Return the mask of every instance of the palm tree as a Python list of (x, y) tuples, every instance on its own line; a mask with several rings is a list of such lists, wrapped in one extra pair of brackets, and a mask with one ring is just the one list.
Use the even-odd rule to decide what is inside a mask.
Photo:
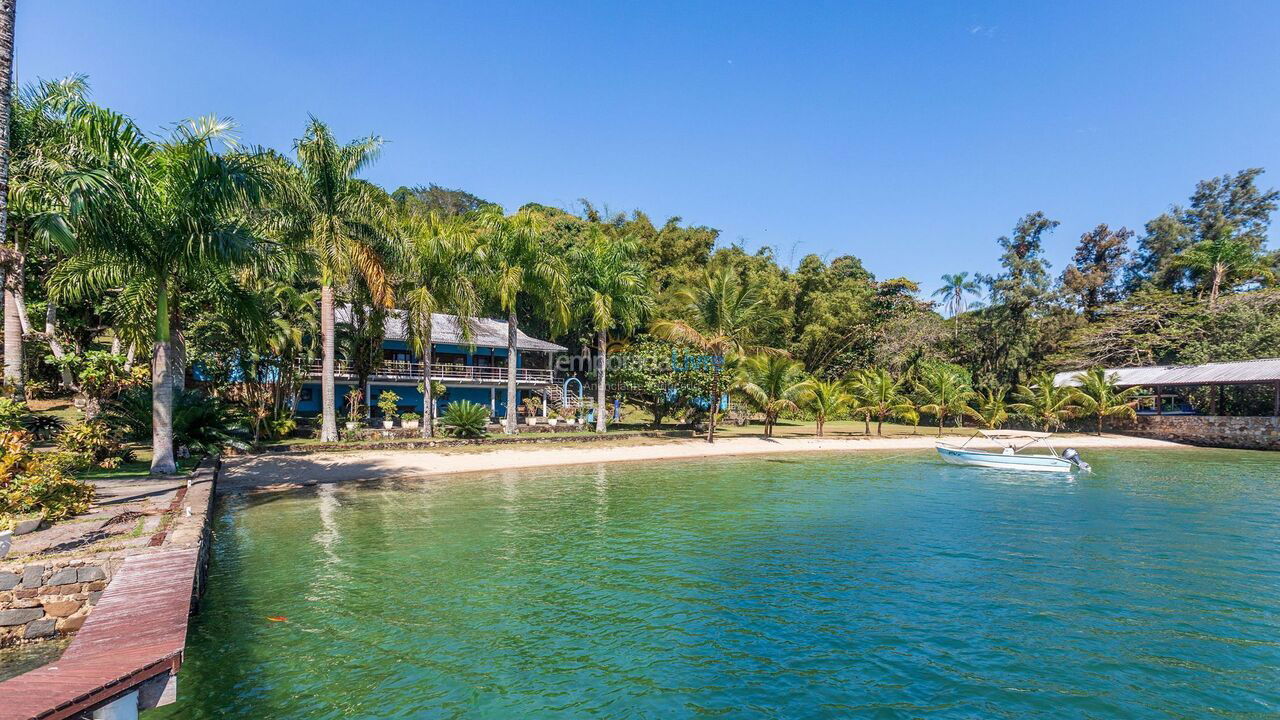
[(811, 389), (811, 382), (806, 376), (800, 363), (780, 354), (772, 353), (762, 353), (745, 359), (741, 368), (742, 380), (738, 387), (764, 415), (765, 437), (772, 437), (775, 423), (782, 412), (798, 410), (796, 400)]
[(1107, 374), (1103, 368), (1095, 367), (1086, 372), (1075, 375), (1075, 379), (1080, 384), (1076, 398), (1082, 414), (1097, 417), (1097, 434), (1102, 435), (1104, 419), (1108, 417), (1120, 417), (1132, 420), (1136, 418), (1135, 406), (1140, 388), (1134, 386), (1120, 391), (1116, 384), (1119, 376), (1115, 373)]
[(800, 403), (804, 406), (813, 411), (815, 418), (815, 429), (817, 437), (824, 437), (824, 425), (828, 419), (845, 411), (851, 404), (852, 398), (843, 382), (837, 381), (813, 379), (800, 397)]
[(877, 436), (883, 436), (882, 428), (885, 418), (894, 415), (901, 415), (914, 410), (913, 404), (901, 394), (902, 381), (894, 379), (887, 370), (880, 368), (866, 370), (856, 375), (853, 381), (859, 389), (856, 395), (858, 401), (853, 411), (864, 413), (866, 417), (875, 416), (877, 420)]
[(425, 214), (407, 213), (401, 219), (404, 243), (399, 256), (399, 278), (403, 286), (399, 294), (407, 316), (408, 335), (412, 347), (423, 359), (423, 421), (421, 433), (424, 438), (434, 436), (435, 384), (431, 380), (433, 358), (432, 317), (435, 312), (454, 315), (464, 340), (470, 342), (473, 320), (480, 310), (480, 297), (474, 279), (479, 273), (476, 257), (476, 238), (473, 225), (465, 217), (439, 214), (433, 211)]
[(760, 345), (756, 341), (781, 320), (781, 313), (765, 300), (758, 285), (749, 279), (740, 279), (736, 268), (727, 264), (716, 271), (706, 271), (697, 285), (677, 291), (675, 300), (684, 307), (685, 319), (664, 319), (653, 324), (652, 333), (661, 339), (690, 346), (712, 356), (713, 367), (707, 442), (713, 443), (721, 389), (721, 373), (730, 353), (742, 355), (754, 352), (778, 352)]
[(318, 267), (321, 292), (322, 398), (321, 441), (337, 441), (335, 376), (335, 287), (359, 274), (377, 306), (391, 307), (392, 289), (380, 247), (392, 231), (391, 203), (384, 191), (355, 177), (377, 159), (383, 140), (375, 135), (340, 145), (326, 125), (312, 115), (303, 136), (295, 142), (296, 165), (280, 158), (276, 180), (280, 210), (277, 231), (285, 239), (306, 249)]
[(1078, 391), (1074, 388), (1056, 385), (1054, 375), (1048, 372), (1044, 372), (1034, 377), (1030, 385), (1017, 385), (1015, 395), (1019, 402), (1010, 405), (1009, 408), (1022, 415), (1047, 432), (1063, 425), (1066, 420), (1074, 416), (1079, 409), (1078, 400)]
[(1006, 401), (1007, 387), (1002, 386), (995, 390), (987, 390), (978, 399), (978, 406), (973, 417), (986, 429), (998, 429), (1009, 419), (1008, 406)]
[(1208, 308), (1212, 311), (1222, 290), (1249, 280), (1274, 278), (1274, 274), (1261, 255), (1252, 244), (1233, 238), (1231, 226), (1223, 226), (1210, 238), (1200, 242), (1180, 254), (1174, 261), (1176, 266), (1199, 272), (1208, 278), (1209, 284)]
[(483, 233), (483, 257), (487, 272), (486, 278), (501, 310), (507, 313), (507, 387), (505, 432), (513, 435), (517, 430), (517, 394), (516, 379), (519, 323), (518, 310), (525, 302), (545, 311), (552, 321), (553, 334), (566, 328), (569, 322), (567, 274), (565, 263), (556, 251), (546, 240), (547, 219), (536, 210), (525, 209), (507, 217), (500, 206), (492, 205), (480, 211), (477, 218)]
[(634, 332), (653, 310), (653, 302), (638, 244), (632, 237), (611, 235), (603, 230), (599, 224), (593, 223), (586, 238), (576, 247), (571, 260), (575, 287), (580, 297), (579, 303), (589, 311), (589, 323), (596, 336), (597, 385), (596, 390), (596, 433), (604, 433), (606, 429), (605, 404), (608, 336), (611, 329), (616, 328), (627, 334)]
[(970, 416), (974, 414), (968, 403), (975, 395), (967, 378), (956, 367), (945, 365), (937, 365), (924, 368), (920, 374), (920, 380), (916, 384), (916, 391), (925, 402), (920, 406), (919, 410), (933, 415), (938, 419), (938, 435), (941, 436), (945, 421), (949, 415)]
[(121, 136), (130, 145), (131, 165), (115, 167), (113, 181), (120, 190), (112, 199), (100, 199), (87, 209), (71, 255), (56, 266), (49, 283), (53, 297), (77, 300), (123, 286), (128, 294), (150, 297), (154, 320), (154, 346), (152, 366), (152, 451), (151, 472), (165, 474), (176, 471), (173, 448), (173, 355), (170, 300), (180, 281), (215, 267), (246, 265), (258, 259), (264, 246), (245, 218), (262, 200), (267, 184), (261, 155), (215, 151), (214, 144), (233, 142), (231, 123), (210, 117), (181, 124), (165, 142), (150, 142), (128, 121), (120, 119)]
[(945, 274), (940, 277), (944, 284), (931, 295), (941, 298), (950, 315), (955, 317), (965, 312), (968, 306), (966, 295), (980, 293), (980, 287), (976, 280), (970, 279), (967, 271), (954, 274)]
[[(16, 0), (0, 0), (0, 188), (5, 191), (0, 193), (0, 244), (8, 241), (8, 200), (11, 110)], [(15, 298), (21, 293), (23, 255), (16, 248), (6, 248), (0, 262), (4, 270), (4, 360), (3, 379), (17, 397), (22, 398), (22, 331)]]

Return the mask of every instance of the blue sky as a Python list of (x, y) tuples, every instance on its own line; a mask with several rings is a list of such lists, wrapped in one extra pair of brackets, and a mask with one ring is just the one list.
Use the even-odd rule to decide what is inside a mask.
[(671, 215), (722, 229), (724, 242), (774, 246), (783, 262), (809, 253), (858, 255), (878, 277), (906, 275), (933, 289), (941, 272), (996, 270), (998, 238), (1024, 213), (1038, 209), (1063, 222), (1048, 244), (1056, 274), (1081, 233), (1099, 222), (1136, 227), (1190, 194), (1196, 180), (1252, 166), (1270, 167), (1265, 185), (1280, 184), (1280, 2), (951, 2), (814, 3), (698, 2), (492, 4), (473, 2), (128, 2), (24, 0), (17, 14), (18, 81), (87, 73), (97, 98), (154, 130), (183, 118), (212, 113), (234, 117), (246, 141), (287, 150), (312, 112), (330, 123), (342, 139), (376, 132), (389, 142), (369, 178), (387, 187), (432, 182), (465, 189), (512, 208), (530, 200), (571, 208), (581, 196), (614, 210), (644, 209), (659, 222)]

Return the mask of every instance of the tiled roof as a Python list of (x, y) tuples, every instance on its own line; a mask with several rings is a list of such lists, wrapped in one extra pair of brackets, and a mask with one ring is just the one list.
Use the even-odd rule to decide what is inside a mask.
[[(500, 348), (507, 348), (507, 325), (505, 321), (488, 318), (476, 318), (471, 321), (471, 342), (464, 340), (461, 326), (456, 316), (436, 313), (432, 317), (432, 343), (441, 343)], [(386, 339), (401, 340), (407, 339), (406, 324), (406, 313), (402, 310), (393, 310), (388, 313), (384, 326)], [(521, 350), (561, 352), (568, 350), (564, 346), (529, 336), (522, 331), (517, 332), (517, 347)], [(349, 322), (351, 317), (350, 306), (340, 306), (335, 312), (337, 322)]]

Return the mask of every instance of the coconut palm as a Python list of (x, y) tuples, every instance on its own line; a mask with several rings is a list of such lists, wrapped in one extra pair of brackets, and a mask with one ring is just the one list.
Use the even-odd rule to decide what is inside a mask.
[(604, 433), (606, 429), (605, 406), (608, 334), (615, 328), (625, 334), (633, 333), (648, 317), (653, 308), (653, 298), (649, 289), (638, 243), (632, 237), (611, 235), (598, 224), (592, 223), (587, 235), (575, 249), (571, 259), (575, 289), (579, 295), (578, 302), (587, 311), (589, 324), (596, 336), (596, 433)]
[(152, 473), (173, 473), (176, 468), (173, 449), (173, 355), (170, 300), (181, 281), (217, 266), (246, 265), (261, 258), (263, 243), (245, 219), (262, 200), (266, 186), (262, 157), (255, 153), (215, 152), (215, 145), (234, 142), (230, 122), (209, 117), (180, 124), (168, 139), (158, 143), (148, 140), (128, 122), (121, 119), (122, 136), (129, 142), (131, 165), (113, 168), (113, 181), (120, 190), (111, 198), (98, 198), (84, 212), (71, 254), (56, 266), (48, 283), (55, 298), (78, 300), (116, 288), (149, 301), (154, 316), (154, 347), (152, 365)]
[(1198, 273), (1207, 279), (1209, 285), (1208, 308), (1213, 310), (1221, 291), (1251, 280), (1274, 278), (1274, 272), (1268, 267), (1265, 257), (1250, 243), (1233, 238), (1231, 226), (1223, 226), (1211, 237), (1189, 248), (1174, 259), (1175, 265)]
[(977, 407), (973, 417), (986, 429), (999, 429), (1009, 418), (1007, 399), (1007, 387), (1001, 386), (1000, 388), (986, 391), (977, 398)]
[(970, 279), (968, 271), (954, 274), (945, 274), (940, 277), (944, 284), (931, 295), (935, 297), (941, 298), (949, 314), (954, 317), (963, 313), (968, 309), (967, 295), (980, 293), (980, 287), (976, 279)]
[(763, 353), (745, 358), (740, 369), (741, 379), (737, 386), (764, 416), (765, 436), (772, 437), (775, 423), (782, 412), (799, 410), (796, 400), (811, 390), (811, 382), (806, 376), (800, 363), (780, 354), (772, 353)]
[(974, 412), (968, 403), (975, 395), (968, 380), (957, 367), (946, 365), (937, 365), (921, 369), (919, 379), (915, 385), (917, 393), (923, 401), (918, 410), (936, 416), (938, 423), (938, 435), (941, 436), (947, 416), (972, 416)]
[(846, 388), (845, 383), (838, 381), (813, 379), (800, 396), (800, 404), (813, 412), (815, 419), (815, 432), (817, 437), (823, 437), (825, 424), (829, 418), (839, 415), (850, 407), (852, 401), (852, 397)]
[(525, 209), (508, 216), (499, 206), (491, 205), (480, 211), (476, 218), (482, 233), (482, 255), (486, 269), (486, 280), (500, 308), (507, 316), (507, 391), (504, 430), (508, 435), (517, 432), (517, 395), (516, 380), (519, 322), (518, 310), (524, 306), (532, 306), (544, 312), (551, 320), (553, 334), (566, 328), (569, 321), (567, 271), (564, 261), (546, 239), (547, 219), (535, 209)]
[(1118, 374), (1114, 373), (1108, 374), (1104, 369), (1096, 367), (1076, 375), (1075, 379), (1079, 384), (1076, 400), (1080, 407), (1080, 415), (1096, 417), (1097, 423), (1097, 434), (1102, 435), (1104, 418), (1119, 418), (1136, 419), (1135, 407), (1140, 388), (1132, 387), (1122, 390), (1117, 387)]
[[(17, 396), (22, 397), (22, 331), (15, 298), (22, 291), (16, 290), (22, 283), (21, 267), (23, 256), (16, 248), (6, 248), (0, 262), (4, 270), (4, 357), (3, 378)], [(16, 0), (0, 1), (0, 188), (8, 189), (9, 182), (10, 138), (15, 16)], [(8, 241), (8, 192), (0, 192), (0, 243)]]
[(880, 368), (875, 368), (858, 373), (852, 381), (857, 387), (855, 411), (877, 419), (877, 435), (883, 436), (883, 422), (887, 417), (904, 414), (914, 410), (914, 406), (901, 392), (903, 381), (895, 380), (887, 370)]
[(1017, 385), (1015, 396), (1018, 402), (1009, 405), (1009, 409), (1015, 411), (1047, 432), (1062, 426), (1066, 420), (1074, 416), (1079, 411), (1078, 392), (1075, 388), (1056, 385), (1054, 375), (1048, 372), (1043, 372), (1033, 378), (1030, 385)]
[(707, 442), (714, 442), (716, 416), (721, 394), (721, 374), (730, 354), (742, 355), (755, 352), (778, 353), (774, 349), (761, 346), (758, 339), (780, 322), (781, 313), (765, 300), (758, 285), (749, 279), (740, 279), (736, 267), (726, 265), (715, 271), (706, 271), (697, 285), (677, 291), (676, 299), (684, 308), (685, 319), (661, 319), (652, 326), (652, 333), (661, 339), (693, 347), (712, 356), (713, 367), (710, 394), (711, 409), (707, 432)]
[(423, 421), (421, 431), (423, 437), (434, 437), (436, 383), (430, 381), (433, 360), (432, 317), (436, 312), (455, 316), (464, 341), (471, 342), (473, 320), (480, 310), (480, 295), (473, 279), (478, 275), (475, 228), (466, 218), (454, 215), (442, 215), (433, 211), (428, 213), (409, 213), (401, 217), (401, 224), (404, 243), (398, 256), (398, 275), (403, 287), (399, 293), (400, 301), (406, 311), (409, 341), (413, 350), (422, 357)]
[(321, 294), (322, 413), (321, 440), (329, 442), (338, 440), (334, 373), (335, 359), (335, 288), (359, 275), (376, 305), (390, 308), (392, 301), (392, 284), (388, 277), (382, 247), (392, 231), (392, 206), (385, 192), (356, 176), (376, 160), (383, 142), (377, 135), (359, 139), (344, 145), (338, 143), (328, 126), (312, 115), (303, 136), (294, 143), (297, 165), (281, 158), (274, 168), (277, 197), (276, 231), (282, 238), (305, 249), (318, 268)]

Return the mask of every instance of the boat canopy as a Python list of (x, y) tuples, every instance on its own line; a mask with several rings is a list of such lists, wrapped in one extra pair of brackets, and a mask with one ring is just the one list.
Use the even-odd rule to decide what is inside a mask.
[(991, 439), (1002, 438), (1027, 438), (1042, 439), (1052, 437), (1053, 433), (1035, 431), (1013, 430), (991, 430), (979, 429), (978, 432), (984, 436)]
[[(1052, 455), (1057, 455), (1056, 451), (1048, 444), (1047, 439), (1053, 436), (1053, 433), (1021, 430), (988, 430), (980, 429), (976, 431), (993, 443), (1005, 448), (1009, 448), (1015, 453), (1038, 443), (1043, 444)], [(971, 440), (978, 436), (971, 436)]]

